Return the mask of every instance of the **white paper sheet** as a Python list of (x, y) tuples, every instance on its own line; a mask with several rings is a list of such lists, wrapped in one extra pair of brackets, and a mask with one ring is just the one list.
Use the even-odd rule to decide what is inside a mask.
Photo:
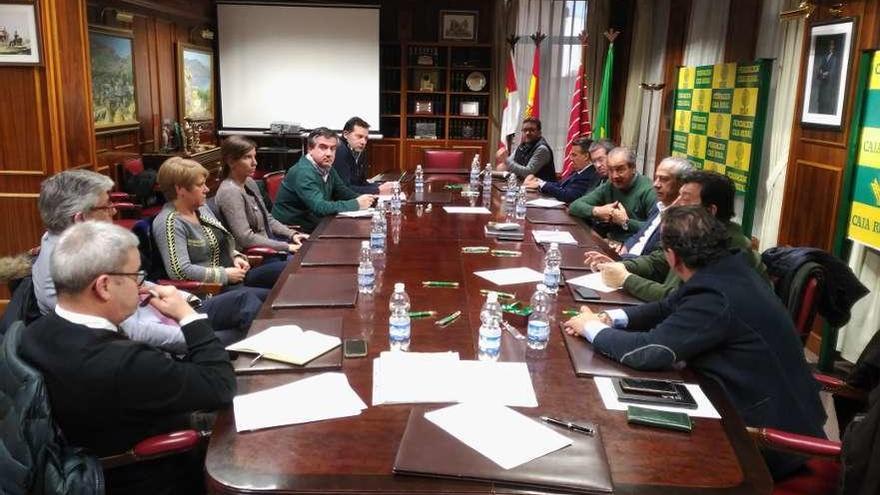
[(295, 364), (303, 364), (341, 345), (341, 338), (311, 330), (304, 330), (296, 325), (280, 325), (270, 327), (261, 332), (226, 347), (226, 349), (231, 351), (255, 353), (264, 355), (268, 358), (279, 360)]
[(629, 405), (635, 405), (646, 408), (674, 412), (683, 412), (692, 417), (699, 417), (720, 419), (720, 415), (714, 407), (709, 399), (697, 384), (684, 384), (697, 403), (697, 409), (690, 409), (681, 407), (663, 406), (647, 404), (637, 404), (620, 402), (611, 378), (596, 376), (594, 380), (606, 409), (611, 410), (618, 410), (625, 411)]
[(524, 267), (502, 269), (488, 270), (474, 272), (474, 274), (491, 282), (500, 286), (543, 281), (544, 278), (542, 273), (530, 268)]
[(504, 469), (511, 469), (572, 444), (571, 440), (544, 425), (513, 410), (503, 406), (476, 402), (463, 403), (425, 413), (424, 417)]
[(557, 208), (561, 206), (565, 205), (565, 203), (552, 198), (538, 198), (526, 202), (526, 207), (552, 208)]
[(401, 403), (455, 402), (457, 395), (455, 381), (448, 378), (455, 373), (455, 367), (459, 360), (458, 352), (426, 353), (394, 352), (386, 351), (373, 361), (373, 405)]
[(484, 401), (514, 407), (537, 407), (538, 403), (527, 365), (523, 362), (499, 362), (468, 360), (458, 361), (459, 386), (457, 395), (460, 402)]
[(550, 243), (554, 242), (560, 244), (577, 245), (577, 241), (570, 232), (566, 231), (548, 230), (533, 230), (532, 233), (536, 242), (539, 243)]
[(443, 206), (445, 211), (450, 214), (491, 214), (491, 211), (485, 207), (471, 207), (449, 206)]
[(351, 211), (341, 212), (337, 214), (338, 217), (349, 218), (371, 218), (375, 210), (374, 208), (369, 208), (364, 210)]
[(367, 406), (351, 387), (345, 375), (339, 372), (328, 372), (284, 385), (253, 393), (236, 396), (233, 400), (236, 428), (237, 432), (344, 417), (359, 415)]
[(594, 273), (590, 273), (566, 280), (567, 283), (578, 286), (590, 288), (600, 292), (607, 293), (616, 291), (617, 289), (607, 286), (603, 281), (601, 272), (596, 272)]

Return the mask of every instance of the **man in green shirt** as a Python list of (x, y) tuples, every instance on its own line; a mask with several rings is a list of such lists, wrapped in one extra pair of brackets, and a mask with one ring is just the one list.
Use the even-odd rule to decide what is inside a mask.
[(608, 154), (607, 165), (609, 180), (572, 203), (569, 210), (571, 215), (587, 219), (598, 233), (615, 241), (623, 242), (630, 236), (639, 231), (648, 217), (657, 200), (651, 180), (635, 171), (635, 157), (632, 151), (625, 147), (616, 147)]
[(311, 232), (323, 217), (343, 212), (369, 208), (374, 200), (374, 196), (367, 194), (359, 195), (346, 186), (332, 166), (338, 142), (336, 133), (325, 127), (319, 127), (310, 132), (308, 139), (308, 151), (287, 173), (278, 192), (272, 211), (273, 217), (288, 225), (298, 225), (306, 232)]
[[(676, 273), (670, 269), (663, 250), (659, 249), (648, 254), (620, 262), (614, 262), (606, 256), (597, 252), (588, 252), (585, 256), (585, 265), (602, 270), (604, 283), (612, 287), (621, 287), (630, 294), (644, 301), (656, 301), (662, 299), (680, 286), (682, 281)], [(766, 268), (761, 261), (759, 254), (751, 249), (751, 241), (744, 235), (740, 226), (731, 220), (734, 214), (735, 185), (727, 176), (713, 172), (697, 171), (684, 176), (675, 206), (702, 205), (727, 227), (728, 249), (748, 251), (748, 264), (759, 273), (764, 279), (768, 279)]]

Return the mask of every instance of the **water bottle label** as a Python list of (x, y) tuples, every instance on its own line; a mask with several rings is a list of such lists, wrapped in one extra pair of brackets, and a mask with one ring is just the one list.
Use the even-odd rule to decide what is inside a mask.
[(550, 331), (549, 327), (549, 323), (545, 321), (529, 321), (527, 333), (529, 341), (530, 340), (544, 341), (548, 340)]
[(545, 271), (544, 276), (544, 285), (550, 288), (556, 288), (559, 284), (559, 280), (560, 276), (558, 272), (553, 272)]
[(500, 353), (501, 338), (500, 335), (496, 336), (489, 336), (481, 334), (479, 338), (479, 352), (490, 355), (496, 355)]
[(369, 273), (358, 273), (358, 285), (361, 287), (373, 287), (375, 283), (375, 275), (374, 271)]
[(389, 333), (392, 340), (404, 340), (409, 338), (410, 334), (410, 318), (404, 318), (396, 319), (392, 318), (389, 322)]
[(370, 240), (370, 245), (371, 249), (380, 250), (384, 249), (385, 243), (385, 236), (382, 234), (377, 234), (371, 233)]

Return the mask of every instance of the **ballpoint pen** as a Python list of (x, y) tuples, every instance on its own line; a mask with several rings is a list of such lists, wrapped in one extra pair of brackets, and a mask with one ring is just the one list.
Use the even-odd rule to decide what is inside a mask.
[(579, 311), (575, 309), (565, 309), (567, 310), (563, 310), (563, 315), (573, 317), (573, 316), (577, 316), (579, 313)]
[(407, 174), (407, 172), (405, 170), (400, 176), (397, 182), (402, 182), (405, 177)]
[[(510, 293), (495, 291), (491, 291), (497, 294), (498, 299), (511, 300), (515, 300), (517, 295)], [(480, 292), (481, 295), (486, 296), (490, 291), (486, 289), (481, 289)]]
[(595, 430), (591, 427), (584, 426), (570, 422), (566, 422), (555, 418), (545, 416), (541, 416), (541, 420), (554, 425), (566, 428), (572, 431), (578, 432), (589, 436), (593, 436), (595, 434)]
[(459, 310), (441, 319), (436, 321), (435, 324), (442, 327), (448, 325), (461, 316), (462, 312)]
[(445, 281), (423, 281), (422, 284), (423, 287), (448, 288), (459, 288), (459, 282)]
[(487, 246), (466, 246), (461, 248), (461, 253), (472, 254), (477, 254), (488, 253), (491, 249)]
[(264, 354), (260, 353), (254, 358), (252, 360), (249, 365), (249, 367), (253, 367), (254, 365), (263, 355)]
[(410, 318), (418, 319), (422, 318), (426, 318), (436, 316), (437, 312), (432, 310), (427, 311), (413, 311), (409, 312)]
[(524, 340), (526, 337), (521, 334), (516, 328), (506, 321), (502, 320), (502, 324), (507, 331), (517, 340)]
[(498, 257), (518, 257), (522, 255), (522, 251), (509, 250), (493, 249), (491, 252), (492, 255)]

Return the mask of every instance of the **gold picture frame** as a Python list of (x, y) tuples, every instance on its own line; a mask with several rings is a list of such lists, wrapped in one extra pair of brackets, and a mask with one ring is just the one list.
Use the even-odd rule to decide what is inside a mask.
[(214, 119), (214, 66), (213, 49), (206, 47), (178, 42), (177, 49), (178, 114), (181, 122), (185, 120), (196, 121), (208, 121)]

